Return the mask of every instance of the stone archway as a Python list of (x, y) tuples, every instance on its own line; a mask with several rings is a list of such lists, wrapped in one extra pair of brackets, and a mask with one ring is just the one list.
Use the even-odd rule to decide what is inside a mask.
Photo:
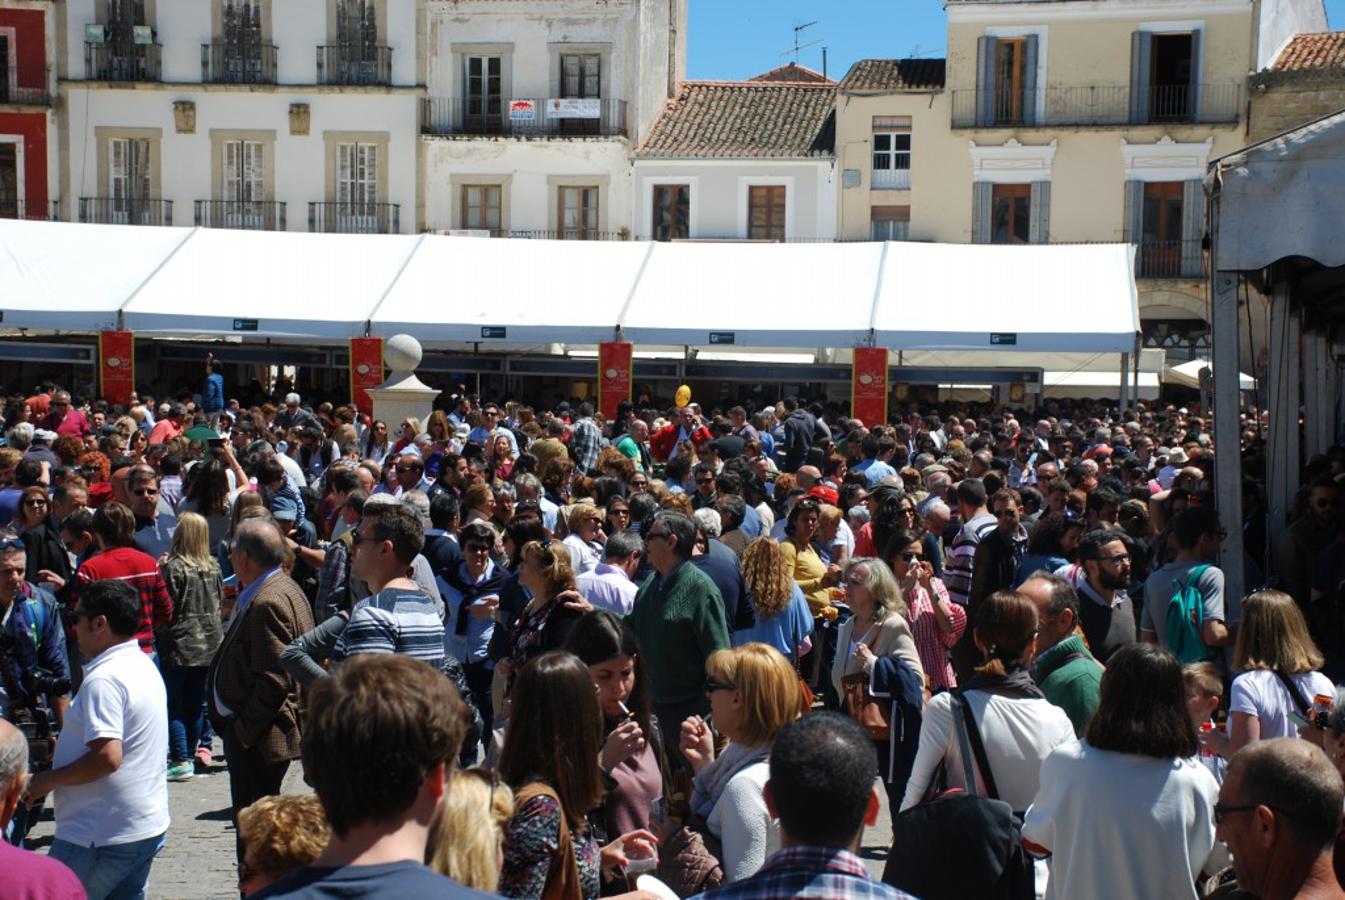
[(1152, 319), (1196, 319), (1208, 322), (1206, 302), (1197, 285), (1192, 285), (1190, 289), (1177, 289), (1166, 287), (1149, 290), (1145, 290), (1141, 287), (1138, 297), (1138, 307), (1141, 320)]

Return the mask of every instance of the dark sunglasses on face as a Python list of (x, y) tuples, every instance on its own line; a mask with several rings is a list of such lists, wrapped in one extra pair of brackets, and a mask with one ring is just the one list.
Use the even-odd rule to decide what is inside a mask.
[(717, 691), (736, 690), (735, 686), (729, 683), (721, 681), (711, 678), (707, 678), (704, 687), (704, 693), (709, 694)]
[(491, 551), (491, 546), (486, 544), (476, 543), (469, 543), (464, 548), (465, 552), (480, 553), (485, 553)]
[(908, 564), (914, 561), (924, 559), (923, 554), (918, 552), (905, 552), (900, 555), (901, 559)]
[(159, 492), (157, 488), (141, 488), (133, 491), (133, 495), (141, 497), (152, 496), (156, 496)]

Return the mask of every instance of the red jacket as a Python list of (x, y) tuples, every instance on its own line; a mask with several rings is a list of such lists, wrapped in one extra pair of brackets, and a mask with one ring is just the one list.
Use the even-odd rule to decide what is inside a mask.
[[(681, 422), (673, 422), (658, 429), (651, 434), (649, 442), (650, 448), (655, 460), (662, 462), (666, 462), (678, 442), (678, 436), (681, 432)], [(705, 443), (713, 438), (707, 426), (701, 425), (689, 436), (697, 450)]]

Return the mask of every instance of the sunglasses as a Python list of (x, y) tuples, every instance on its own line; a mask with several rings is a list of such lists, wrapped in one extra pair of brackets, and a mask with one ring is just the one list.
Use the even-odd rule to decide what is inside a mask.
[(908, 564), (914, 561), (924, 559), (923, 553), (913, 552), (905, 552), (899, 555), (901, 559)]
[(709, 694), (719, 691), (723, 691), (736, 690), (736, 685), (711, 678), (707, 678), (704, 685), (704, 693)]
[(464, 548), (465, 552), (484, 553), (488, 552), (492, 549), (490, 545), (478, 543), (469, 543)]
[(36, 507), (44, 507), (48, 505), (48, 501), (45, 499), (35, 498), (23, 501), (23, 506)]
[(159, 492), (157, 488), (141, 488), (133, 491), (132, 493), (136, 496), (144, 497), (147, 496), (156, 496)]

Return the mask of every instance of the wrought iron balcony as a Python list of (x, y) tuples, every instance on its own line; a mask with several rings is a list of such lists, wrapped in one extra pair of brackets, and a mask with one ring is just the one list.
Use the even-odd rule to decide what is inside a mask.
[(161, 45), (157, 43), (139, 44), (89, 43), (85, 42), (85, 62), (86, 78), (94, 81), (145, 82), (161, 82)]
[(50, 87), (50, 68), (42, 66), (21, 66), (0, 64), (0, 104), (52, 105), (52, 93)]
[(57, 200), (49, 203), (35, 203), (19, 200), (16, 195), (0, 192), (0, 219), (48, 220), (53, 221), (59, 220), (59, 209)]
[(201, 44), (202, 81), (208, 83), (253, 84), (275, 84), (278, 52), (276, 46), (267, 44), (248, 46), (223, 42)]
[(309, 202), (308, 231), (318, 233), (393, 234), (400, 233), (400, 205), (395, 203), (323, 202)]
[(432, 97), (422, 99), (422, 133), (429, 135), (542, 135), (565, 136), (621, 136), (627, 134), (625, 100), (606, 98), (576, 99), (464, 98)]
[(1202, 279), (1205, 273), (1203, 241), (1198, 240), (1148, 241), (1139, 243), (1136, 258), (1136, 277), (1144, 279)]
[(521, 230), (509, 232), (508, 236), (517, 239), (553, 240), (619, 241), (629, 240), (629, 235), (626, 231), (608, 232), (579, 228), (552, 230)]
[(276, 201), (241, 201), (197, 200), (194, 207), (195, 223), (199, 227), (225, 228), (260, 231), (287, 231), (286, 203)]
[(952, 127), (957, 128), (1018, 128), (1084, 126), (1116, 126), (1173, 123), (1216, 124), (1235, 123), (1239, 121), (1242, 92), (1239, 84), (1231, 82), (1196, 85), (1150, 86), (1133, 93), (1129, 86), (1050, 86), (1038, 95), (1044, 97), (1044, 111), (1039, 111), (1037, 97), (1015, 95), (1010, 92), (967, 89), (952, 91)]
[(94, 197), (80, 199), (79, 221), (85, 223), (166, 226), (173, 223), (173, 201), (159, 199)]
[(390, 85), (392, 81), (391, 70), (392, 48), (385, 46), (363, 47), (342, 44), (317, 46), (317, 83), (332, 85)]

